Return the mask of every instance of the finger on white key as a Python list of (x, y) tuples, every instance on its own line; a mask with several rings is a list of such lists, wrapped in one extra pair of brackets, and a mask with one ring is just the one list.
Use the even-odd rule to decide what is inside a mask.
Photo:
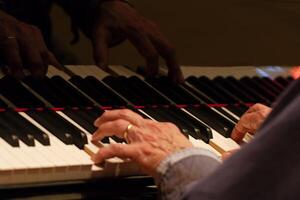
[(215, 149), (222, 154), (226, 152), (231, 151), (237, 149), (241, 148), (240, 147), (237, 143), (230, 138), (226, 138), (214, 130), (212, 129), (213, 138), (211, 140), (210, 138), (209, 144)]
[(201, 148), (208, 150), (212, 152), (218, 156), (219, 157), (221, 157), (221, 153), (219, 152), (211, 146), (203, 141), (202, 140), (198, 140), (194, 138), (191, 136), (189, 136), (189, 140), (193, 145), (194, 147)]

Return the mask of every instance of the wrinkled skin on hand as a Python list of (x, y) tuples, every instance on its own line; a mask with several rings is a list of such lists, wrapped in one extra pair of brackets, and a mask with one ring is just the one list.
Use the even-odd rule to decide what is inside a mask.
[(100, 140), (107, 136), (115, 135), (118, 137), (123, 138), (128, 125), (131, 124), (132, 128), (128, 130), (127, 137), (129, 144), (114, 144), (101, 148), (99, 151), (92, 159), (95, 163), (100, 163), (109, 158), (115, 157), (119, 157), (123, 159), (130, 159), (138, 164), (143, 171), (156, 178), (156, 169), (160, 162), (170, 155), (177, 151), (181, 150), (185, 148), (192, 147), (192, 145), (189, 141), (174, 124), (168, 123), (162, 123), (142, 118), (141, 116), (127, 109), (121, 110), (106, 111), (103, 115), (96, 120), (94, 124), (98, 129), (93, 135), (93, 140), (96, 141)]
[(250, 133), (250, 134), (254, 135), (268, 116), (272, 109), (262, 104), (255, 104), (255, 105), (249, 108), (243, 115), (240, 119), (240, 120), (236, 125), (233, 131), (232, 132), (231, 136), (236, 142), (240, 143), (244, 137), (246, 133)]
[(44, 42), (43, 37), (40, 31), (37, 27), (24, 23), (11, 16), (7, 14), (0, 10), (0, 56), (8, 67), (2, 70), (7, 74), (11, 75), (17, 78), (21, 78), (24, 77), (23, 69), (27, 67), (34, 77), (41, 77), (45, 75), (49, 64), (59, 67), (61, 66), (54, 56), (48, 49)]
[(174, 47), (160, 31), (156, 24), (150, 20), (142, 16), (132, 7), (126, 3), (121, 1), (116, 0), (114, 1), (109, 1), (101, 3), (96, 14), (95, 23), (93, 27), (91, 37), (94, 49), (94, 56), (96, 64), (103, 69), (107, 69), (108, 65), (109, 55), (108, 48), (126, 39), (130, 41), (146, 61), (146, 76), (154, 76), (158, 73), (159, 61), (160, 56), (164, 59), (169, 70), (168, 75), (173, 82), (183, 82), (183, 77), (177, 59), (175, 49)]
[[(231, 138), (235, 140), (236, 142), (241, 143), (243, 139), (247, 132), (248, 134), (254, 135), (268, 116), (272, 109), (262, 104), (255, 104), (255, 105), (249, 108), (243, 115), (240, 119), (240, 120), (236, 125), (231, 134)], [(222, 155), (222, 159), (224, 160), (228, 159), (231, 155), (238, 151), (239, 150), (232, 150), (234, 151), (227, 152)]]

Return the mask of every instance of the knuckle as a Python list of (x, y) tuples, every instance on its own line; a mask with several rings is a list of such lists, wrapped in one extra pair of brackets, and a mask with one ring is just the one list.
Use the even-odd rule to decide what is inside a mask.
[(177, 126), (174, 124), (169, 122), (165, 122), (164, 125), (166, 128), (173, 129), (177, 129)]
[(133, 113), (131, 110), (127, 109), (123, 109), (121, 110), (120, 110), (119, 114), (121, 118), (124, 117), (122, 118), (127, 118), (129, 116)]
[(116, 129), (120, 129), (123, 128), (124, 122), (123, 120), (119, 119), (117, 120), (112, 124), (110, 124), (116, 128)]
[(121, 152), (122, 151), (122, 147), (118, 144), (111, 144), (110, 146), (112, 150), (112, 151), (117, 152)]

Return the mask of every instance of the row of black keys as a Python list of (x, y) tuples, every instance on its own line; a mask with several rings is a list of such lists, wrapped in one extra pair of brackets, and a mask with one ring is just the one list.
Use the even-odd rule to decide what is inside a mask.
[[(158, 92), (146, 83), (136, 77), (132, 77), (128, 79), (121, 77), (107, 77), (104, 82), (121, 94), (121, 95), (110, 89), (107, 85), (93, 77), (88, 77), (84, 79), (75, 75), (70, 81), (100, 104), (105, 106), (116, 107), (124, 106), (143, 105), (152, 105), (143, 109), (158, 121), (170, 121), (178, 125), (185, 134), (190, 134), (195, 138), (204, 140), (206, 143), (211, 137), (211, 132), (209, 128), (202, 123), (188, 116), (173, 105), (181, 98), (195, 97), (185, 90), (182, 90), (182, 86), (174, 86), (169, 84), (164, 77), (157, 80), (149, 80), (153, 85), (162, 84), (161, 90), (166, 90), (168, 96), (174, 97), (174, 102)], [(82, 107), (94, 107), (93, 103), (67, 82), (60, 77), (56, 76), (51, 79), (47, 78), (41, 81), (35, 80), (28, 76), (24, 82), (32, 88), (36, 92), (56, 107), (68, 108), (64, 111), (70, 117), (91, 133), (96, 129), (91, 125), (96, 118), (101, 115), (102, 111), (94, 108), (87, 111), (82, 109)], [(67, 144), (75, 144), (81, 149), (86, 142), (86, 138), (85, 134), (58, 116), (52, 110), (45, 109), (39, 111), (33, 110), (27, 112), (28, 114), (60, 139)], [(15, 120), (10, 120), (10, 125), (2, 125), (3, 132), (10, 131), (2, 136), (12, 145), (16, 146), (17, 136), (28, 145), (34, 145), (33, 138), (35, 138), (45, 145), (49, 144), (49, 140), (46, 135), (33, 126), (30, 126), (15, 113), (7, 111), (0, 113), (4, 116), (8, 113), (16, 118)], [(6, 77), (0, 80), (1, 93), (18, 107), (35, 108), (45, 108), (44, 104), (19, 82), (9, 77)], [(235, 124), (214, 112), (201, 101), (196, 102), (198, 106), (190, 106), (185, 108), (190, 112), (215, 129), (227, 138)], [(244, 111), (244, 107), (231, 106), (237, 110)], [(25, 122), (30, 129), (24, 132)], [(153, 105), (159, 105), (158, 108), (153, 108)], [(172, 105), (168, 108), (164, 108), (166, 105)], [(182, 91), (186, 92), (182, 97)], [(3, 103), (3, 108), (7, 106)], [(169, 92), (165, 89), (169, 88)], [(6, 117), (2, 120), (5, 121)]]
[[(197, 93), (186, 84), (178, 85), (173, 85), (168, 81), (166, 77), (144, 81), (134, 76), (129, 78), (108, 76), (101, 81), (91, 76), (84, 78), (78, 76), (74, 76), (69, 80), (72, 83), (98, 102), (100, 105), (112, 107), (125, 106), (131, 103), (136, 106), (157, 105), (168, 105), (173, 103), (181, 105), (195, 105), (203, 103), (212, 104), (232, 104), (259, 103), (271, 104), (276, 98), (290, 82), (291, 80), (280, 77), (275, 80), (264, 78), (252, 77), (254, 78), (245, 77), (239, 80), (232, 77), (222, 78), (224, 77), (218, 77), (213, 80), (211, 80), (206, 77), (189, 77), (186, 82), (197, 88)], [(49, 101), (54, 107), (88, 107), (95, 104), (85, 97), (67, 82), (58, 76), (41, 80), (36, 80), (31, 77), (27, 77), (24, 82), (40, 95)], [(23, 89), (18, 82), (11, 78), (7, 77), (0, 80), (0, 85), (1, 93), (5, 96), (9, 96), (15, 102), (18, 107), (44, 107), (44, 104), (36, 98), (29, 92)], [(153, 86), (167, 98), (165, 98), (152, 88), (149, 84)], [(112, 88), (127, 99), (124, 99), (110, 89)], [(0, 107), (7, 107), (4, 103), (0, 101)], [(14, 91), (18, 88), (18, 93)], [(22, 96), (21, 100), (18, 96)]]

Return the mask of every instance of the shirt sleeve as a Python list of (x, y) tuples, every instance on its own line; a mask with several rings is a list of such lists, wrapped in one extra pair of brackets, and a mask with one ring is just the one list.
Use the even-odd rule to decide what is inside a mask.
[(209, 175), (221, 164), (222, 160), (213, 153), (207, 150), (198, 148), (188, 148), (172, 155), (167, 158), (161, 162), (157, 169), (158, 175), (156, 182), (160, 190), (160, 195), (162, 200), (177, 200), (182, 199), (186, 191), (192, 186), (195, 181), (198, 181)]

